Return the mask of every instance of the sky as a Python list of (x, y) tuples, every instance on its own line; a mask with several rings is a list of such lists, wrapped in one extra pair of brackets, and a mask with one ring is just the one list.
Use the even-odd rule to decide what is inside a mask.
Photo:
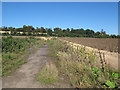
[(2, 2), (118, 2), (120, 0), (2, 0)]
[(105, 30), (108, 34), (118, 34), (118, 3), (116, 2), (2, 2), (2, 26), (5, 26), (10, 27), (10, 26), (18, 28), (23, 26), (24, 25), (31, 25), (35, 27), (39, 27), (52, 28), (59, 27), (63, 29), (70, 28), (77, 28), (90, 29), (95, 31), (101, 31), (101, 29)]

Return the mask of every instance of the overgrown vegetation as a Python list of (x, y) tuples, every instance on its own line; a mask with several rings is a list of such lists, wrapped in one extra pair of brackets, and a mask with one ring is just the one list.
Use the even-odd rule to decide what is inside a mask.
[(58, 71), (56, 67), (53, 63), (46, 63), (46, 64), (36, 76), (36, 79), (41, 82), (45, 84), (51, 84), (55, 83), (58, 79)]
[(120, 35), (111, 34), (111, 35), (105, 33), (107, 32), (103, 31), (103, 29), (100, 31), (94, 32), (94, 30), (88, 29), (86, 29), (86, 30), (82, 28), (78, 29), (70, 28), (72, 29), (66, 28), (68, 29), (62, 29), (57, 27), (56, 29), (55, 27), (53, 31), (51, 28), (47, 28), (41, 27), (42, 28), (36, 27), (36, 29), (32, 26), (27, 26), (25, 25), (21, 28), (6, 27), (2, 27), (1, 26), (0, 31), (3, 31), (2, 35), (6, 35), (4, 36), (8, 35), (23, 36), (27, 36), (25, 35), (30, 36), (30, 35), (37, 36), (50, 36), (65, 37), (84, 37), (99, 38), (120, 38)]
[(11, 73), (12, 72), (21, 65), (26, 62), (25, 59), (25, 57), (29, 54), (28, 51), (30, 50), (29, 48), (35, 45), (40, 44), (48, 44), (51, 51), (51, 56), (56, 57), (57, 60), (56, 63), (47, 63), (41, 70), (37, 75), (36, 78), (39, 81), (45, 84), (52, 84), (59, 80), (59, 76), (61, 75), (65, 75), (65, 79), (67, 78), (74, 88), (116, 88), (120, 87), (120, 75), (119, 73), (112, 70), (109, 69), (111, 68), (106, 67), (106, 63), (103, 54), (103, 58), (101, 53), (98, 54), (100, 54), (98, 57), (94, 51), (91, 52), (86, 50), (85, 47), (75, 46), (66, 42), (62, 41), (58, 39), (54, 38), (50, 40), (45, 41), (33, 38), (34, 37), (26, 38), (13, 38), (10, 36), (11, 37), (3, 38), (2, 39), (2, 76), (5, 76)]
[[(35, 48), (37, 47), (34, 45), (40, 44), (42, 44), (42, 40), (39, 41), (39, 40), (32, 37), (28, 38), (13, 38), (10, 36), (6, 38), (2, 38), (2, 76), (5, 76), (12, 72), (21, 65), (27, 61), (25, 60), (28, 54), (29, 54), (35, 50)], [(34, 50), (30, 50), (29, 48), (31, 48), (32, 46)], [(35, 46), (35, 47), (33, 47), (33, 46)]]
[(116, 88), (120, 87), (120, 74), (117, 72), (113, 71), (106, 67), (106, 64), (104, 58), (102, 58), (101, 52), (99, 57), (93, 52), (86, 51), (84, 47), (78, 47), (71, 45), (68, 44), (68, 43), (61, 41), (57, 39), (51, 39), (53, 40), (48, 40), (48, 43), (50, 47), (51, 53), (52, 51), (52, 56), (54, 56), (58, 58), (57, 64), (58, 68), (59, 74), (63, 74), (66, 75), (67, 78), (69, 78), (69, 80), (74, 88)]

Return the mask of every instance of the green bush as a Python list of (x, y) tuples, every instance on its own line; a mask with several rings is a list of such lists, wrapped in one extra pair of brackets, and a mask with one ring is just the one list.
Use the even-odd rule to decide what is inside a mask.
[(2, 76), (5, 76), (12, 72), (22, 64), (26, 62), (25, 59), (26, 55), (27, 57), (28, 52), (26, 52), (27, 49), (31, 47), (35, 44), (37, 43), (37, 39), (33, 38), (34, 37), (26, 38), (14, 38), (11, 36), (6, 37), (8, 38), (2, 38)]

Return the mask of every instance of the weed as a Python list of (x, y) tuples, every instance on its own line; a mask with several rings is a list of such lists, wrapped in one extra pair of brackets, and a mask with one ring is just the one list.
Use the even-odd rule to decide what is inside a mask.
[(34, 37), (26, 38), (14, 38), (11, 36), (10, 36), (6, 38), (2, 38), (2, 76), (6, 76), (12, 72), (26, 62), (25, 59), (32, 51), (33, 53), (33, 50), (28, 52), (29, 48), (32, 47), (35, 49), (36, 48), (32, 46), (35, 45), (35, 44), (39, 46), (40, 45), (44, 42), (43, 40), (35, 39)]
[(46, 64), (38, 74), (36, 75), (36, 79), (41, 82), (45, 84), (51, 84), (55, 83), (58, 79), (58, 71), (56, 67), (53, 63), (46, 63)]
[[(49, 40), (48, 43), (50, 47), (50, 51), (51, 50), (53, 55), (57, 56), (58, 60), (59, 59), (58, 63), (59, 67), (59, 71), (63, 73), (68, 77), (70, 81), (73, 86), (73, 87), (78, 88), (105, 88), (103, 87), (112, 88), (118, 88), (119, 86), (120, 81), (119, 74), (116, 72), (109, 70), (109, 68), (106, 68), (106, 65), (104, 53), (102, 56), (102, 53), (99, 52), (99, 58), (94, 51), (90, 52), (91, 51), (86, 51), (85, 47), (79, 46), (72, 43), (64, 42), (61, 40), (55, 39), (51, 39), (53, 40)], [(98, 61), (100, 58), (100, 61), (101, 65), (98, 65)], [(58, 73), (60, 74), (62, 73)]]

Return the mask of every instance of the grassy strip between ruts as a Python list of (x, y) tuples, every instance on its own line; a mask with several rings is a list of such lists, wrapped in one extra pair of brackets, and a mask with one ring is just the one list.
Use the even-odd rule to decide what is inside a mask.
[[(117, 72), (113, 71), (106, 67), (105, 61), (104, 60), (101, 55), (101, 53), (99, 57), (93, 52), (90, 52), (86, 51), (84, 47), (76, 47), (76, 50), (72, 45), (68, 45), (67, 43), (54, 38), (52, 39), (47, 41), (47, 42), (49, 45), (51, 52), (51, 56), (53, 56), (58, 59), (55, 64), (56, 64), (57, 68), (56, 71), (58, 71), (58, 74), (62, 75), (62, 74), (66, 76), (69, 80), (74, 88), (116, 88), (120, 87), (120, 74)], [(50, 69), (50, 71), (46, 69), (45, 70), (46, 66), (43, 68), (44, 74), (46, 76), (42, 77), (42, 73), (41, 71), (38, 75), (39, 78), (37, 79), (44, 82), (48, 82), (47, 79), (45, 80), (43, 80), (41, 79), (50, 78), (54, 76), (54, 73), (53, 76), (49, 75), (46, 74), (49, 72), (53, 72), (54, 69)], [(53, 78), (57, 80), (58, 77), (55, 77)], [(100, 59), (100, 63), (98, 65), (98, 62)]]
[[(4, 38), (2, 41), (2, 42), (4, 46), (5, 47), (2, 47), (2, 52), (3, 50), (2, 55), (2, 76), (6, 76), (13, 72), (15, 69), (19, 68), (22, 64), (26, 63), (26, 57), (30, 54), (34, 52), (42, 43), (43, 45), (44, 40), (36, 39), (32, 37), (28, 38), (19, 38), (21, 39), (17, 38), (7, 37), (8, 38)], [(4, 45), (8, 44), (8, 46), (6, 46)], [(10, 49), (10, 47), (11, 47), (13, 48)], [(7, 48), (9, 48), (9, 49), (8, 51)], [(5, 42), (6, 41), (8, 42)]]
[(42, 82), (44, 84), (52, 84), (56, 82), (57, 80), (58, 82), (58, 71), (54, 63), (46, 63), (46, 64), (36, 76), (36, 80)]

